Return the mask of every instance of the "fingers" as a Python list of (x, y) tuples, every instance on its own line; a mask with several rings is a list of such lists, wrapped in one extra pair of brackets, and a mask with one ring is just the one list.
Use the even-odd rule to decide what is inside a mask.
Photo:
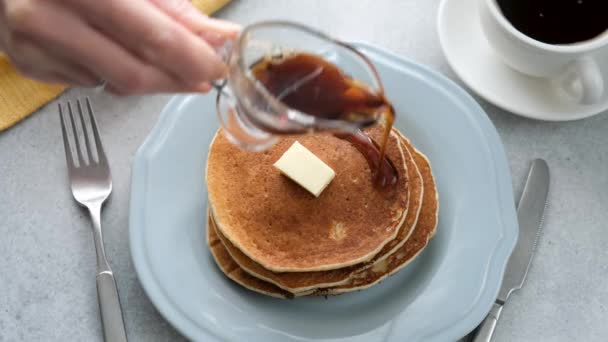
[(226, 71), (226, 67), (212, 47), (199, 37), (158, 8), (147, 1), (103, 0), (70, 0), (70, 2), (80, 10), (80, 14), (85, 15), (94, 25), (111, 39), (126, 47), (135, 55), (147, 62), (162, 69), (169, 74), (187, 84), (195, 85), (205, 81), (213, 80), (222, 77)]
[(83, 86), (92, 86), (99, 82), (97, 77), (92, 73), (80, 66), (69, 62), (64, 59), (58, 57), (45, 50), (40, 49), (37, 44), (25, 38), (17, 36), (7, 43), (10, 48), (8, 55), (13, 65), (22, 73), (32, 78), (47, 82), (60, 83)]
[[(159, 91), (164, 93), (169, 92), (177, 93), (178, 92), (183, 93), (187, 92), (192, 93), (208, 93), (213, 87), (208, 83), (202, 83), (192, 87), (179, 86), (171, 88), (164, 87)], [(113, 94), (120, 95), (129, 95), (138, 94), (131, 91), (126, 91), (123, 89), (111, 84), (107, 84), (104, 89), (106, 91)], [(148, 93), (155, 92), (154, 91), (150, 91), (140, 92), (141, 93)]]
[(0, 44), (23, 73), (40, 80), (89, 86), (98, 84), (100, 78), (107, 81), (109, 90), (119, 94), (132, 94), (162, 92), (207, 92), (212, 88), (207, 81), (221, 76), (226, 68), (209, 44), (190, 30), (197, 27), (218, 33), (219, 41), (232, 37), (238, 31), (236, 26), (209, 19), (199, 13), (188, 3), (182, 7), (161, 7), (146, 1), (107, 0), (100, 2), (89, 0), (68, 0), (60, 1), (25, 0), (7, 2), (3, 0), (0, 15), (4, 17), (6, 25), (0, 25)]
[(174, 19), (186, 26), (189, 30), (202, 37), (212, 46), (221, 46), (227, 40), (235, 39), (241, 29), (239, 25), (226, 21), (210, 18), (202, 13), (192, 5), (190, 1), (186, 0), (151, 0), (155, 5)]
[[(125, 49), (86, 24), (79, 16), (58, 6), (56, 1), (36, 1), (36, 10), (22, 11), (13, 16), (12, 37), (24, 36), (33, 41), (40, 42), (42, 49), (55, 56), (59, 56), (73, 65), (87, 65), (87, 69), (98, 79), (105, 79), (118, 94), (132, 94), (162, 92), (173, 92), (196, 91), (204, 87), (204, 82), (188, 85), (160, 69), (144, 62), (134, 56)], [(36, 75), (37, 69), (39, 77), (49, 77), (49, 70), (57, 66), (42, 68), (38, 66), (45, 61), (35, 61), (39, 64), (22, 65), (26, 72)], [(19, 51), (14, 45), (8, 50)], [(17, 42), (19, 39), (9, 39), (9, 42)], [(21, 60), (20, 56), (14, 60)]]
[(77, 81), (72, 79), (71, 79), (69, 75), (62, 74), (55, 72), (49, 72), (39, 71), (34, 74), (30, 75), (26, 77), (45, 83), (57, 85), (62, 85), (67, 86), (72, 85), (76, 85)]

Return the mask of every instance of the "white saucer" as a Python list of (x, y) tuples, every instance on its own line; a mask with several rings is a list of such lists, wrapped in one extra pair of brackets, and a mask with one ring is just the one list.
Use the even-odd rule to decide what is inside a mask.
[[(548, 81), (524, 75), (506, 66), (494, 52), (488, 44), (480, 26), (478, 9), (480, 0), (443, 0), (440, 6), (438, 16), (438, 31), (440, 43), (449, 65), (468, 87), (480, 96), (495, 105), (513, 113), (530, 118), (549, 121), (565, 121), (581, 119), (595, 115), (608, 110), (608, 90), (599, 103), (592, 105), (580, 105), (561, 98)], [(597, 56), (596, 60), (600, 65), (605, 80), (608, 80), (608, 51), (601, 56)]]

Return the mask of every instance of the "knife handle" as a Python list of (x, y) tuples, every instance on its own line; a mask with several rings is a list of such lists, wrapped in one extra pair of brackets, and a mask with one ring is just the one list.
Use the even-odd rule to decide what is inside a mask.
[(502, 304), (494, 303), (490, 311), (487, 316), (478, 328), (475, 336), (472, 341), (475, 342), (487, 342), (491, 341), (493, 335), (499, 318), (501, 314), (503, 308)]

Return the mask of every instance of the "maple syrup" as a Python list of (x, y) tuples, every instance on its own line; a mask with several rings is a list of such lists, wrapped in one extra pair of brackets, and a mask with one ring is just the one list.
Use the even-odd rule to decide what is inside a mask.
[(383, 94), (376, 93), (366, 86), (345, 74), (340, 68), (319, 56), (300, 52), (286, 55), (266, 57), (255, 63), (251, 68), (253, 76), (274, 96), (289, 107), (312, 116), (332, 120), (338, 120), (356, 123), (362, 128), (368, 127), (378, 122), (379, 118), (384, 118), (385, 128), (379, 145), (360, 129), (354, 133), (338, 133), (336, 136), (349, 142), (365, 157), (372, 171), (375, 187), (386, 188), (397, 183), (398, 177), (397, 171), (390, 159), (385, 156), (387, 144), (395, 116), (393, 107)]

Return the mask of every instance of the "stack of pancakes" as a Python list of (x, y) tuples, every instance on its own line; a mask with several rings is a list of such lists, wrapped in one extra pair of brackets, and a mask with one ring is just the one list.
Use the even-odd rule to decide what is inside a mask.
[[(217, 134), (210, 147), (206, 176), (209, 196), (207, 235), (208, 245), (219, 267), (226, 276), (248, 289), (278, 298), (290, 298), (307, 295), (328, 295), (344, 293), (369, 287), (398, 271), (414, 259), (425, 247), (437, 228), (438, 196), (429, 161), (397, 130), (393, 128), (387, 148), (387, 155), (398, 170), (399, 179), (396, 185), (388, 189), (379, 189), (373, 186), (372, 173), (363, 155), (348, 142), (331, 135), (316, 134), (283, 139), (268, 151), (259, 153), (244, 151), (230, 143), (221, 132)], [(272, 166), (296, 140), (306, 147), (336, 172), (335, 178), (317, 199)], [(366, 132), (378, 142), (384, 128), (375, 126)]]

